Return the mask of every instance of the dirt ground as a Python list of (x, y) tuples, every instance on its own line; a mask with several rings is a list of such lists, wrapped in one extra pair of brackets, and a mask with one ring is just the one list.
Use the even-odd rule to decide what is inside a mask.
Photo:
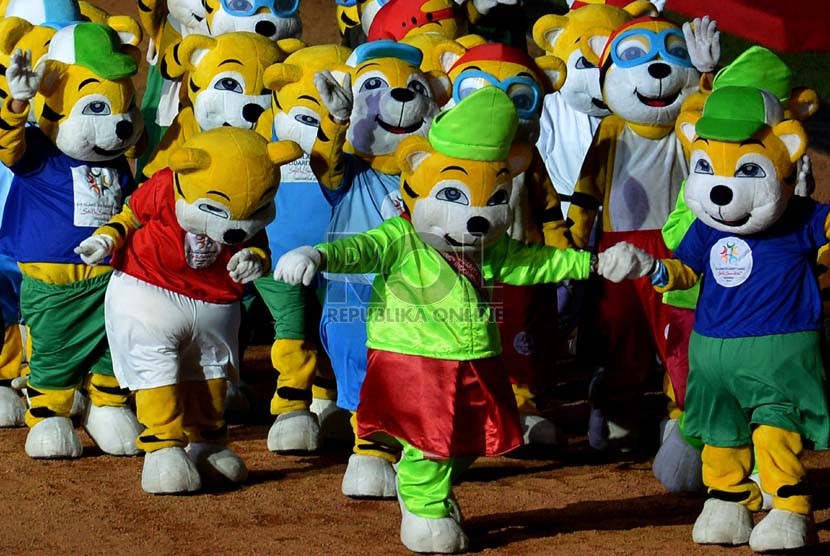
[[(208, 492), (190, 496), (154, 497), (140, 490), (141, 459), (104, 457), (84, 435), (86, 453), (77, 461), (32, 461), (23, 452), (26, 429), (0, 430), (0, 554), (190, 554), (359, 555), (409, 553), (398, 543), (399, 510), (395, 502), (353, 501), (340, 495), (340, 482), (348, 456), (347, 447), (334, 445), (315, 457), (276, 456), (266, 450), (267, 419), (259, 419), (259, 424), (231, 427), (232, 447), (245, 459), (251, 471), (249, 481), (239, 490)], [(691, 528), (703, 499), (667, 495), (651, 474), (649, 458), (599, 462), (579, 433), (585, 422), (585, 405), (573, 400), (562, 410), (563, 423), (575, 434), (566, 455), (536, 453), (520, 458), (483, 459), (476, 463), (456, 490), (474, 552), (485, 554), (600, 556), (609, 555), (749, 555), (749, 548), (698, 547), (691, 542)], [(808, 554), (830, 555), (830, 453), (809, 453), (806, 460), (816, 493), (816, 516), (822, 544)], [(306, 22), (305, 38), (310, 44), (336, 40), (332, 0), (303, 0), (302, 16)], [(249, 349), (245, 363), (265, 379), (259, 394), (268, 395), (267, 347)], [(826, 200), (827, 155), (817, 151), (814, 164), (821, 196)], [(135, 2), (110, 0), (99, 4), (115, 13), (135, 13)], [(827, 141), (826, 126), (819, 119), (817, 131)]]

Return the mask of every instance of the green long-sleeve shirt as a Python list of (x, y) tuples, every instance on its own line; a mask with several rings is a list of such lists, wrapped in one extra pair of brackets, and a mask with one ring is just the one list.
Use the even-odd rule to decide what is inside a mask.
[[(395, 217), (364, 233), (317, 246), (327, 256), (322, 270), (332, 273), (377, 273), (367, 324), (368, 348), (441, 359), (458, 360), (479, 359), (498, 355), (501, 351), (497, 322), (498, 315), (490, 303), (483, 301), (474, 285), (455, 271), (438, 251), (424, 242), (407, 219)], [(504, 236), (485, 251), (482, 267), (483, 274), (501, 282), (514, 285), (527, 285), (573, 279), (586, 279), (590, 272), (590, 252), (567, 249), (563, 250), (539, 245), (528, 245)]]
[[(662, 229), (662, 234), (665, 244), (672, 252), (676, 250), (696, 218), (694, 214), (686, 205), (684, 196), (685, 192), (685, 179), (681, 185), (675, 208), (670, 214)], [(668, 305), (688, 309), (696, 309), (701, 284), (697, 282), (692, 288), (685, 290), (673, 290), (663, 293), (663, 302)]]

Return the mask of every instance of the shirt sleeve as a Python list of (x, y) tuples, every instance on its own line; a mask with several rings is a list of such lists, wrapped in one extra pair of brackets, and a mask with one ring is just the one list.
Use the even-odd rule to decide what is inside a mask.
[(680, 260), (686, 265), (699, 274), (703, 273), (706, 266), (706, 258), (707, 252), (705, 238), (705, 225), (696, 219), (681, 241), (674, 254), (676, 258)]
[(542, 245), (529, 245), (505, 235), (500, 241), (488, 249), (485, 255), (483, 273), (507, 284), (516, 285), (526, 285), (556, 282), (567, 279), (585, 279), (590, 275), (591, 252), (571, 249), (559, 249)]
[(158, 204), (157, 199), (160, 188), (166, 185), (159, 179), (162, 174), (157, 174), (134, 191), (125, 201), (132, 212), (134, 217), (139, 223), (143, 224), (149, 221), (153, 216), (158, 214)]
[(330, 273), (358, 274), (387, 273), (397, 258), (405, 231), (402, 218), (393, 218), (386, 221), (378, 227), (366, 232), (327, 243), (318, 244), (314, 247), (323, 252), (326, 257), (323, 270)]
[(53, 154), (56, 149), (52, 143), (48, 140), (40, 129), (35, 126), (30, 126), (25, 129), (25, 137), (26, 147), (21, 158), (15, 164), (10, 167), (11, 171), (16, 175), (23, 177), (39, 173), (45, 168), (48, 158)]

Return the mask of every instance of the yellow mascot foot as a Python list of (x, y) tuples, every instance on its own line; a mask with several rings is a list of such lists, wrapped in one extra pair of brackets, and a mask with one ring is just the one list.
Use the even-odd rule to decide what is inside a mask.
[(196, 467), (182, 447), (170, 447), (146, 453), (143, 466), (141, 484), (144, 491), (153, 494), (178, 494), (196, 491), (201, 488), (201, 479)]
[(38, 422), (30, 429), (25, 442), (25, 451), (31, 458), (42, 459), (77, 458), (81, 456), (83, 449), (81, 442), (70, 419), (66, 417), (55, 416), (46, 418)]
[(396, 495), (396, 475), (391, 463), (380, 457), (366, 455), (352, 454), (349, 459), (348, 465), (342, 481), (342, 491), (345, 496), (357, 498), (394, 499)]
[(235, 452), (224, 446), (205, 443), (190, 443), (186, 449), (187, 457), (193, 462), (204, 481), (213, 485), (221, 485), (229, 483), (242, 483), (247, 479), (248, 470), (244, 462)]
[(753, 520), (750, 512), (745, 506), (735, 502), (731, 502), (710, 498), (705, 502), (703, 510), (696, 520), (693, 529), (693, 541), (698, 544), (712, 544), (735, 545), (745, 544), (749, 541), (753, 526)]
[(811, 515), (804, 515), (780, 509), (772, 509), (769, 513), (752, 531), (749, 541), (750, 548), (755, 552), (763, 553), (797, 549), (818, 543), (818, 536), (815, 523)]
[(308, 410), (299, 410), (278, 415), (268, 433), (267, 444), (269, 450), (276, 453), (315, 452), (320, 448), (321, 440), (321, 431), (315, 414)]
[(453, 515), (442, 518), (427, 518), (418, 516), (409, 511), (399, 496), (399, 502), (402, 515), (400, 534), (402, 544), (409, 550), (419, 553), (454, 553), (467, 552), (469, 545), (469, 540), (459, 523), (458, 519)]
[(129, 407), (117, 406), (97, 406), (92, 403), (88, 403), (83, 418), (82, 425), (91, 438), (104, 453), (117, 456), (136, 456), (140, 451), (136, 444), (136, 440), (143, 428), (137, 420), (135, 415)]
[(12, 388), (7, 386), (0, 386), (0, 428), (19, 427), (25, 425), (25, 419), (26, 407), (18, 392)]

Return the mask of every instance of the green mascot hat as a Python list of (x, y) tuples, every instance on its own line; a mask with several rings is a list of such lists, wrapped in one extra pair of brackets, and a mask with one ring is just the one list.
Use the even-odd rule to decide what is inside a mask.
[(787, 102), (791, 94), (792, 82), (792, 72), (780, 57), (766, 48), (758, 46), (753, 46), (741, 54), (731, 63), (718, 72), (713, 81), (713, 90), (728, 86), (734, 86), (753, 87), (769, 91), (783, 103)]
[(138, 68), (137, 62), (129, 55), (122, 51), (122, 43), (116, 31), (107, 25), (96, 23), (82, 23), (66, 27), (58, 31), (50, 42), (49, 50), (46, 58), (85, 67), (103, 79), (116, 80), (136, 75)]
[(774, 125), (782, 119), (782, 110), (779, 100), (766, 90), (750, 87), (727, 86), (715, 89), (705, 102), (702, 117), (696, 122), (696, 133), (701, 138), (732, 142), (738, 142), (747, 140), (763, 127)]

